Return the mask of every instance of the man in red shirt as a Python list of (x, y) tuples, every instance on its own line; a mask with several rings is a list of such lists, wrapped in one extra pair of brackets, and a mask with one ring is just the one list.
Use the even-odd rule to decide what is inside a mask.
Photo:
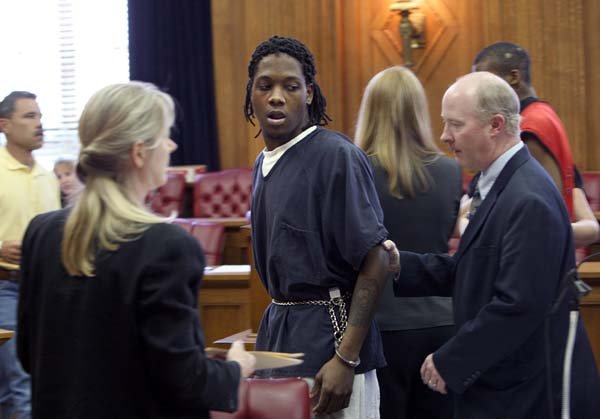
[(575, 169), (568, 136), (560, 118), (548, 103), (540, 100), (531, 84), (530, 69), (530, 57), (526, 50), (520, 46), (509, 42), (498, 42), (485, 47), (476, 57), (473, 64), (473, 71), (489, 71), (503, 78), (516, 92), (520, 100), (521, 126), (521, 138), (528, 147), (532, 155), (548, 172), (561, 192), (570, 215), (574, 236), (574, 242), (577, 247), (591, 244), (598, 240), (600, 229), (593, 212), (589, 206), (583, 190), (583, 183)]

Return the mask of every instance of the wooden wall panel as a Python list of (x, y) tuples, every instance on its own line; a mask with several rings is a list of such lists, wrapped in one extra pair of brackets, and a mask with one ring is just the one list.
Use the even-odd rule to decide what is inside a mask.
[[(480, 9), (479, 2), (460, 1), (422, 0), (421, 11), (426, 15), (426, 49), (412, 51), (415, 62), (413, 70), (425, 86), (430, 104), (430, 110), (435, 136), (441, 135), (440, 105), (442, 96), (447, 87), (459, 76), (469, 71), (472, 57), (483, 43), (480, 27)], [(346, 45), (343, 68), (348, 68), (344, 77), (347, 82), (345, 86), (346, 96), (344, 106), (344, 125), (342, 131), (351, 136), (354, 134), (354, 124), (364, 89), (371, 77), (388, 66), (402, 64), (402, 42), (398, 32), (399, 16), (389, 11), (390, 0), (374, 0), (367, 2), (356, 0), (345, 1), (340, 32), (341, 41)], [(366, 21), (369, 25), (367, 33), (357, 34), (355, 28), (364, 26)]]
[[(309, 45), (316, 58), (319, 72), (317, 79), (328, 100), (328, 111), (334, 120), (330, 127), (353, 136), (356, 116), (364, 88), (374, 74), (387, 66), (402, 63), (401, 42), (395, 27), (399, 18), (387, 10), (392, 0), (212, 0), (214, 58), (219, 138), (222, 167), (251, 166), (257, 153), (263, 148), (262, 139), (252, 139), (257, 130), (245, 122), (242, 113), (250, 54), (258, 43), (274, 34), (297, 37)], [(475, 54), (488, 43), (503, 40), (517, 42), (529, 50), (533, 61), (533, 83), (539, 95), (553, 104), (563, 119), (571, 138), (576, 163), (584, 170), (600, 170), (600, 148), (594, 140), (600, 135), (600, 103), (599, 95), (600, 77), (596, 70), (600, 64), (600, 32), (594, 28), (600, 16), (600, 5), (594, 0), (574, 0), (570, 2), (554, 0), (421, 0), (421, 10), (426, 16), (427, 47), (414, 53), (417, 59), (414, 71), (426, 87), (435, 136), (441, 133), (440, 102), (445, 89), (459, 76), (469, 71)]]
[(600, 3), (596, 0), (583, 0), (583, 14), (584, 38), (583, 42), (585, 63), (585, 85), (587, 94), (586, 103), (586, 107), (587, 137), (582, 140), (586, 147), (586, 154), (585, 167), (591, 170), (600, 170), (600, 32), (597, 28), (598, 22), (600, 22)]
[(581, 315), (594, 355), (597, 365), (600, 366), (600, 305), (597, 300), (595, 304), (591, 303), (586, 303), (585, 299), (581, 307)]
[(564, 122), (570, 137), (573, 153), (577, 165), (583, 168), (589, 168), (586, 157), (587, 151), (588, 126), (586, 122), (587, 97), (584, 35), (584, 12), (583, 1), (577, 0), (566, 2), (558, 0), (533, 0), (529, 1), (509, 0), (489, 0), (482, 2), (485, 19), (489, 23), (485, 30), (485, 44), (502, 40), (506, 40), (518, 43), (528, 50), (532, 59), (532, 83), (540, 97), (548, 101), (554, 106)]
[(204, 332), (206, 345), (211, 347), (213, 341), (223, 338), (247, 329), (251, 328), (251, 323), (250, 310), (251, 305), (248, 284), (235, 288), (203, 288), (200, 293), (199, 298), (199, 309), (201, 322)]

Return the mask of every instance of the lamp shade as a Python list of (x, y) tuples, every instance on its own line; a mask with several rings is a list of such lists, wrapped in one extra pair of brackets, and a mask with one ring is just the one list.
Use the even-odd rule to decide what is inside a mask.
[(401, 1), (396, 1), (390, 5), (389, 9), (392, 11), (403, 11), (412, 9), (420, 7), (417, 1), (406, 1), (399, 0)]

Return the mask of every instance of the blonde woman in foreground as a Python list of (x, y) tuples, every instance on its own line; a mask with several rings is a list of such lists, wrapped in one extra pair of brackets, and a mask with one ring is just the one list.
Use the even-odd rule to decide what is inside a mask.
[(204, 256), (196, 240), (181, 229), (150, 213), (144, 208), (144, 199), (148, 192), (164, 184), (170, 154), (177, 146), (168, 136), (174, 120), (173, 99), (150, 84), (132, 82), (108, 86), (92, 96), (82, 114), (79, 124), (81, 148), (77, 170), (86, 187), (73, 207), (40, 215), (29, 224), (23, 244), (21, 295), (19, 305), (18, 353), (23, 366), (32, 376), (32, 418), (48, 419), (103, 418), (209, 418), (209, 410), (236, 410), (239, 380), (252, 373), (255, 360), (239, 343), (232, 345), (226, 361), (208, 359), (203, 352), (204, 338), (199, 321), (196, 303), (204, 266)]

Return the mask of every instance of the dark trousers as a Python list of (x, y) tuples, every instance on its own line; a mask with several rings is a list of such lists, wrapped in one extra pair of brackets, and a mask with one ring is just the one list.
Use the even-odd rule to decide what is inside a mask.
[(435, 351), (454, 335), (454, 326), (443, 326), (430, 328), (395, 331), (381, 331), (383, 347), (388, 367), (377, 370), (381, 399), (380, 411), (382, 419), (451, 419), (453, 415), (452, 396), (438, 393), (431, 390), (421, 382), (420, 368), (426, 356)]

